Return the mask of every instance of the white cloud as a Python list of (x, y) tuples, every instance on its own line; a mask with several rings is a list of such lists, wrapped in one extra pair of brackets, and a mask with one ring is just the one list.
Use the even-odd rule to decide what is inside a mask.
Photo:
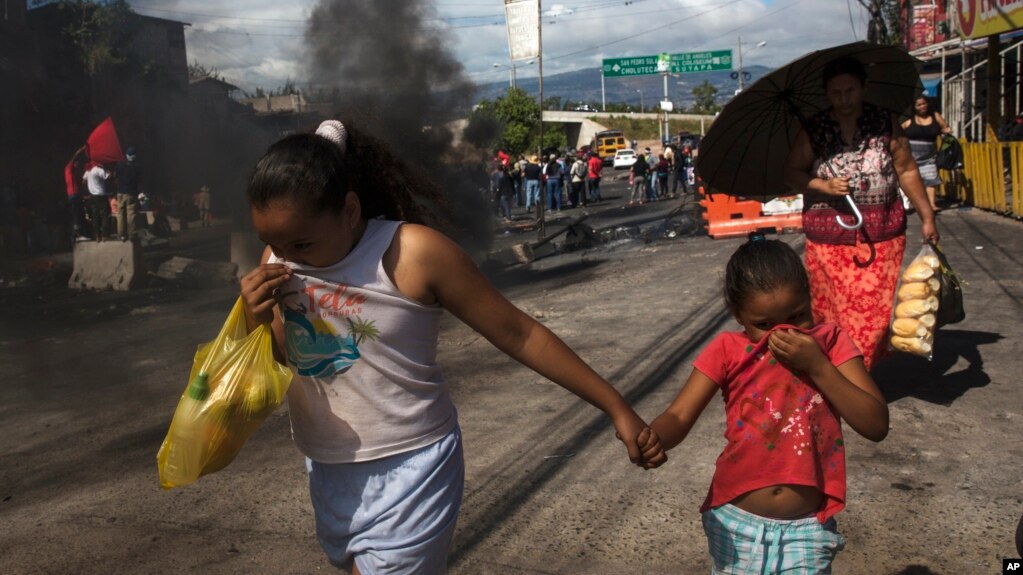
[[(543, 32), (545, 76), (585, 68), (597, 68), (604, 58), (736, 48), (741, 35), (744, 49), (764, 40), (768, 45), (746, 52), (745, 65), (779, 66), (811, 50), (853, 41), (865, 35), (864, 13), (858, 2), (798, 0), (633, 0), (630, 4), (581, 1), (544, 5)], [(220, 0), (135, 0), (131, 6), (141, 13), (192, 23), (186, 35), (190, 59), (217, 68), (231, 81), (246, 89), (276, 87), (289, 78), (302, 82), (304, 59), (302, 45), (303, 23), (317, 1), (249, 0), (243, 3)], [(473, 82), (506, 81), (510, 70), (502, 3), (498, 0), (481, 1), (476, 4), (440, 0), (434, 5), (448, 24), (431, 22), (446, 29), (450, 37), (450, 48)], [(516, 72), (519, 78), (535, 76), (537, 66), (518, 62)]]

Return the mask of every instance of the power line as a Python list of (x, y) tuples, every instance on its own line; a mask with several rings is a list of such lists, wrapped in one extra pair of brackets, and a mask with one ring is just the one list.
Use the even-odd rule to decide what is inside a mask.
[(850, 24), (852, 31), (854, 41), (858, 36), (858, 35), (853, 18), (853, 15), (851, 7), (851, 0), (846, 0)]
[(679, 19), (654, 28), (645, 30), (642, 32), (608, 42), (600, 44), (576, 51), (547, 58), (547, 60), (553, 60), (565, 58), (623, 42), (642, 36), (646, 35), (652, 32), (670, 27), (685, 21), (691, 20), (739, 2), (743, 0), (731, 0), (708, 10)]
[[(763, 20), (780, 12), (788, 9), (804, 1), (805, 0), (795, 0), (787, 5), (772, 11), (758, 18), (754, 21), (737, 27), (723, 33), (719, 37), (712, 39), (716, 40), (721, 37), (727, 37), (754, 24), (761, 24)], [(708, 40), (696, 46), (697, 47), (701, 47), (707, 45), (711, 40)]]

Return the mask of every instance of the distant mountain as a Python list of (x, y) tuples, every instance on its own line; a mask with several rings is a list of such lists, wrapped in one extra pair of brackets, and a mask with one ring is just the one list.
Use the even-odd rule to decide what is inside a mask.
[[(544, 98), (561, 97), (562, 101), (583, 102), (603, 108), (601, 89), (601, 74), (599, 69), (586, 69), (544, 77)], [(639, 107), (641, 103), (648, 110), (657, 105), (664, 95), (664, 81), (660, 74), (624, 78), (604, 78), (605, 99), (607, 103), (627, 103)], [(727, 101), (738, 87), (738, 80), (730, 78), (733, 71), (723, 71), (691, 73), (668, 77), (668, 98), (678, 106), (692, 107), (694, 100), (691, 89), (707, 80), (718, 89), (719, 102)], [(505, 93), (509, 86), (509, 81), (477, 85), (476, 101), (484, 99), (493, 100)], [(537, 77), (517, 79), (516, 86), (535, 96), (538, 92), (539, 83)], [(743, 69), (751, 77), (744, 83), (748, 85), (773, 69), (762, 66), (750, 66)]]

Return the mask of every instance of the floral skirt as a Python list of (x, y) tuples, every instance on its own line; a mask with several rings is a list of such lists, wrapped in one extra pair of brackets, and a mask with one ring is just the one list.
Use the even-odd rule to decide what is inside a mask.
[(824, 244), (806, 240), (805, 263), (810, 280), (812, 312), (816, 323), (833, 322), (842, 328), (863, 352), (864, 362), (868, 371), (887, 350), (886, 339), (906, 242), (905, 235), (885, 241), (852, 245)]

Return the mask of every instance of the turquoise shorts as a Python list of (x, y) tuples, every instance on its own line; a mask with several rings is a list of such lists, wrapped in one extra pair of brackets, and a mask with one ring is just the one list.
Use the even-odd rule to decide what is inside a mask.
[(770, 574), (805, 575), (830, 574), (832, 562), (837, 552), (844, 548), (845, 540), (837, 531), (835, 518), (830, 518), (822, 525), (815, 516), (790, 520), (781, 520), (762, 517), (742, 510), (729, 504), (703, 512), (702, 519), (713, 562), (712, 575), (766, 575)]
[(457, 426), (449, 434), (429, 446), (381, 459), (356, 463), (326, 464), (308, 460), (310, 491), (316, 522), (317, 538), (333, 565), (348, 568), (353, 561), (363, 575), (439, 575), (446, 571), (447, 556), (462, 498), (464, 482), (464, 463), (460, 431)]

